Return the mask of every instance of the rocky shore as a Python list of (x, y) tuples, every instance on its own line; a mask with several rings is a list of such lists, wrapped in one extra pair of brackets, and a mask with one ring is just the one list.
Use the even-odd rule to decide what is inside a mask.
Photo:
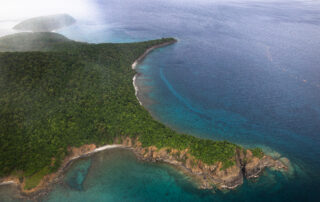
[[(39, 196), (47, 194), (53, 185), (61, 181), (67, 168), (71, 165), (74, 160), (79, 158), (88, 156), (96, 152), (115, 147), (120, 147), (130, 149), (134, 152), (139, 159), (152, 162), (163, 162), (175, 166), (194, 178), (201, 189), (211, 189), (215, 188), (222, 189), (233, 189), (242, 184), (244, 178), (257, 178), (265, 168), (271, 168), (277, 170), (288, 170), (288, 167), (285, 162), (290, 162), (285, 157), (284, 160), (275, 159), (270, 156), (264, 155), (260, 157), (254, 156), (251, 150), (238, 147), (236, 150), (233, 159), (234, 164), (230, 167), (224, 168), (222, 162), (217, 162), (211, 165), (206, 164), (192, 156), (189, 151), (188, 148), (184, 150), (179, 150), (171, 148), (158, 148), (154, 146), (147, 147), (143, 147), (138, 138), (122, 137), (124, 138), (117, 138), (113, 141), (120, 144), (114, 145), (107, 145), (97, 148), (95, 144), (85, 145), (78, 148), (70, 147), (69, 149), (69, 155), (65, 158), (57, 172), (44, 176), (40, 182), (36, 187), (29, 190), (25, 189), (25, 178), (11, 177), (0, 179), (0, 185), (9, 184), (16, 184), (20, 190), (22, 196), (26, 196), (29, 198), (35, 198)], [(145, 57), (149, 53), (155, 49), (175, 43), (176, 40), (173, 41), (154, 46), (145, 51), (132, 65), (132, 69), (135, 69), (137, 64), (141, 62)], [(136, 91), (136, 97), (138, 89), (135, 83), (137, 74), (133, 79), (133, 84)]]
[(65, 172), (69, 167), (73, 161), (79, 158), (86, 157), (102, 150), (114, 148), (122, 148), (131, 149), (140, 160), (152, 162), (160, 162), (167, 163), (176, 167), (192, 177), (201, 189), (211, 189), (215, 188), (222, 189), (233, 189), (242, 184), (244, 178), (256, 178), (262, 173), (265, 168), (269, 168), (286, 171), (289, 168), (283, 162), (266, 155), (261, 158), (255, 157), (249, 149), (237, 149), (234, 158), (236, 164), (224, 170), (220, 161), (212, 165), (208, 165), (196, 159), (188, 153), (188, 149), (180, 151), (180, 150), (169, 148), (164, 148), (158, 149), (156, 146), (142, 147), (140, 140), (127, 137), (125, 138), (118, 138), (113, 141), (121, 144), (109, 145), (97, 148), (95, 144), (85, 145), (78, 148), (69, 148), (69, 155), (64, 160), (60, 168), (57, 172), (44, 176), (38, 186), (29, 190), (24, 189), (25, 185), (25, 180), (20, 180), (16, 177), (9, 177), (2, 179), (0, 184), (16, 184), (23, 197), (34, 198), (45, 195), (48, 193), (53, 185), (60, 182), (63, 177)]
[(237, 149), (234, 158), (236, 164), (223, 170), (223, 166), (222, 162), (217, 162), (212, 165), (208, 165), (196, 159), (188, 153), (188, 149), (180, 151), (172, 148), (163, 148), (159, 149), (154, 146), (144, 148), (138, 140), (133, 140), (129, 138), (124, 138), (122, 141), (124, 146), (132, 149), (139, 159), (154, 162), (164, 162), (176, 166), (197, 179), (200, 188), (205, 189), (211, 189), (215, 187), (219, 189), (233, 189), (243, 184), (243, 178), (256, 178), (262, 173), (265, 168), (271, 168), (275, 170), (281, 170), (286, 171), (288, 170), (288, 166), (278, 159), (274, 159), (270, 156), (264, 155), (261, 158), (255, 157), (249, 149)]
[[(25, 189), (26, 183), (26, 178), (21, 178), (14, 176), (10, 176), (0, 179), (0, 186), (3, 185), (13, 184), (17, 185), (17, 186), (20, 191), (22, 196), (27, 196), (30, 198), (38, 197), (40, 195), (46, 194), (50, 189), (51, 185), (58, 183), (63, 176), (64, 171), (71, 165), (73, 161), (79, 158), (85, 157), (97, 152), (107, 149), (116, 147), (120, 147), (123, 145), (107, 145), (97, 148), (93, 143), (89, 145), (84, 145), (78, 148), (72, 147), (69, 148), (69, 155), (65, 158), (57, 172), (44, 176), (41, 180), (37, 186), (31, 189)], [(178, 40), (173, 40), (171, 41), (160, 44), (153, 46), (148, 49), (137, 59), (136, 59), (132, 65), (132, 69), (134, 70), (137, 64), (141, 62), (147, 55), (155, 49), (173, 44)], [(143, 104), (139, 100), (137, 95), (138, 89), (135, 83), (137, 74), (133, 77), (133, 83), (135, 90), (135, 94), (141, 106)]]
[[(270, 156), (265, 155), (261, 158), (255, 157), (250, 150), (241, 149), (237, 150), (234, 159), (235, 163), (236, 164), (226, 169), (222, 169), (223, 163), (219, 162), (213, 165), (208, 165), (196, 159), (188, 153), (188, 149), (180, 151), (174, 149), (166, 148), (159, 149), (153, 146), (154, 147), (143, 148), (139, 142), (134, 140), (135, 144), (131, 143), (133, 142), (129, 137), (123, 140), (124, 145), (133, 149), (133, 150), (139, 159), (155, 162), (165, 162), (180, 168), (188, 174), (190, 174), (196, 178), (199, 183), (199, 187), (205, 189), (211, 189), (214, 187), (221, 189), (233, 189), (244, 183), (243, 178), (254, 178), (259, 177), (259, 174), (267, 167), (277, 170), (288, 170), (288, 166), (283, 163), (282, 161), (274, 159)], [(178, 41), (173, 41), (154, 46), (145, 51), (132, 65), (132, 69), (135, 69), (138, 64), (154, 49), (170, 45)], [(135, 94), (140, 104), (142, 104), (138, 97), (138, 88), (136, 84), (136, 81), (138, 74), (136, 74), (133, 79), (133, 83), (135, 90)], [(288, 161), (285, 157), (284, 159)]]
[(77, 148), (73, 147), (68, 148), (69, 155), (64, 159), (58, 171), (54, 173), (49, 174), (43, 177), (37, 186), (31, 189), (25, 189), (25, 178), (19, 179), (18, 177), (12, 176), (0, 179), (0, 185), (15, 184), (20, 191), (21, 197), (26, 197), (30, 199), (38, 198), (40, 196), (46, 195), (51, 189), (52, 185), (61, 182), (65, 172), (72, 164), (75, 160), (81, 158), (86, 157), (98, 152), (108, 149), (123, 147), (122, 145), (116, 145), (118, 144), (111, 145), (107, 145), (97, 148), (95, 144), (88, 144)]

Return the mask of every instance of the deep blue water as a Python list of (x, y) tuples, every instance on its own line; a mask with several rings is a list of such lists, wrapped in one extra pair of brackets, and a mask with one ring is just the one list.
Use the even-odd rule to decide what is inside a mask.
[(139, 95), (144, 105), (156, 119), (181, 132), (204, 138), (219, 140), (227, 140), (247, 146), (259, 146), (272, 155), (289, 157), (292, 166), (290, 173), (285, 175), (278, 172), (268, 171), (256, 182), (248, 181), (241, 187), (234, 191), (213, 193), (196, 189), (190, 181), (170, 167), (163, 165), (156, 165), (137, 161), (130, 152), (118, 151), (111, 157), (107, 152), (88, 160), (79, 161), (69, 172), (63, 185), (58, 186), (48, 197), (53, 201), (165, 201), (213, 201), (233, 200), (242, 201), (318, 201), (320, 190), (320, 28), (320, 3), (313, 1), (207, 1), (193, 2), (189, 0), (182, 1), (158, 0), (151, 1), (145, 0), (99, 0), (97, 11), (103, 16), (96, 23), (80, 22), (74, 26), (58, 31), (70, 38), (82, 41), (95, 42), (132, 42), (164, 37), (175, 37), (179, 40), (177, 44), (152, 52), (137, 69), (143, 75), (138, 78), (138, 84), (141, 91)]

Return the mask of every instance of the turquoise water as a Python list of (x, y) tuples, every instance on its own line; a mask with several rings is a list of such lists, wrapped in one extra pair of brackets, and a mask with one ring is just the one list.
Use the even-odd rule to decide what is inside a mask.
[(199, 190), (183, 175), (168, 166), (153, 164), (137, 161), (131, 152), (117, 150), (104, 152), (91, 158), (82, 160), (73, 166), (67, 174), (63, 184), (58, 186), (43, 200), (60, 201), (212, 201), (318, 201), (320, 188), (320, 46), (320, 4), (315, 1), (200, 1), (196, 3), (191, 1), (147, 0), (128, 1), (100, 0), (95, 2), (102, 19), (94, 24), (79, 23), (59, 32), (73, 39), (91, 42), (130, 42), (165, 37), (176, 37), (179, 41), (175, 45), (157, 50), (150, 54), (137, 69), (142, 75), (136, 80), (141, 90), (140, 97), (146, 107), (155, 118), (178, 131), (205, 138), (231, 141), (247, 146), (260, 146), (267, 152), (277, 156), (285, 156), (289, 158), (292, 166), (290, 172), (284, 175), (278, 172), (268, 171), (256, 181), (247, 181), (238, 189), (224, 193)]
[(41, 200), (54, 202), (67, 201), (209, 201), (216, 200), (214, 201), (232, 200), (244, 198), (249, 193), (257, 196), (250, 201), (256, 201), (258, 196), (262, 197), (267, 194), (262, 191), (267, 188), (272, 190), (268, 194), (278, 192), (284, 184), (278, 182), (289, 181), (284, 176), (279, 173), (266, 172), (257, 182), (252, 181), (246, 182), (244, 187), (229, 193), (224, 193), (217, 191), (215, 194), (210, 191), (197, 189), (188, 177), (178, 172), (172, 167), (167, 165), (143, 162), (136, 159), (134, 154), (131, 151), (122, 149), (114, 149), (99, 153), (90, 158), (77, 161), (72, 167), (65, 178), (63, 183), (55, 188), (55, 190), (46, 198)]
[[(192, 201), (201, 199), (201, 194), (188, 180), (184, 175), (177, 172), (171, 167), (165, 165), (142, 162), (136, 159), (134, 154), (131, 151), (122, 149), (113, 149), (96, 154), (92, 158), (79, 161), (74, 165), (68, 173), (62, 185), (57, 186), (55, 190), (44, 200), (49, 201), (127, 201), (159, 201), (168, 200), (173, 201), (182, 200)], [(193, 192), (199, 192), (199, 194), (193, 194)], [(88, 165), (91, 165), (89, 169)]]

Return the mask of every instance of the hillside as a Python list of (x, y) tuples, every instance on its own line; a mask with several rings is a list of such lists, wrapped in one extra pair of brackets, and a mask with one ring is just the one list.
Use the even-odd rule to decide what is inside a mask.
[(18, 30), (26, 31), (41, 32), (47, 32), (56, 30), (62, 28), (66, 26), (70, 26), (77, 21), (71, 16), (67, 14), (56, 14), (58, 15), (53, 15), (43, 16), (32, 18), (25, 20), (14, 26), (13, 29)]
[[(241, 147), (226, 141), (217, 141), (200, 139), (195, 137), (178, 133), (153, 119), (149, 113), (141, 106), (136, 98), (132, 81), (135, 71), (131, 69), (131, 64), (150, 47), (165, 43), (174, 43), (176, 39), (170, 38), (127, 44), (91, 44), (75, 42), (55, 33), (22, 33), (0, 38), (0, 93), (0, 176), (17, 175), (23, 180), (28, 180), (35, 176), (39, 177), (55, 171), (60, 167), (62, 161), (69, 153), (68, 147), (77, 147), (87, 144), (105, 145), (114, 143), (118, 139), (130, 138), (140, 143), (139, 147), (145, 148), (154, 147), (158, 149), (165, 148), (186, 151), (195, 159), (207, 165), (213, 165), (219, 163), (222, 171), (236, 166), (241, 170), (237, 163), (240, 152), (246, 153)], [(253, 149), (252, 154), (258, 160), (264, 156), (261, 150)], [(8, 50), (17, 52), (3, 52)]]

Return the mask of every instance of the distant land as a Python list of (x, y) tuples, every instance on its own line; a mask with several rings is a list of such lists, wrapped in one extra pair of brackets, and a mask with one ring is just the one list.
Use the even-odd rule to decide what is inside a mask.
[(76, 21), (73, 17), (67, 14), (58, 14), (56, 15), (41, 16), (25, 20), (14, 26), (13, 29), (18, 30), (24, 31), (43, 32), (48, 32), (56, 30), (74, 24)]
[(178, 41), (173, 38), (164, 38), (145, 42), (116, 44), (112, 43), (92, 44), (73, 41), (57, 33), (43, 32), (39, 33), (20, 33), (0, 38), (0, 161), (0, 183), (14, 183), (18, 184), (23, 193), (33, 194), (46, 189), (54, 182), (61, 177), (64, 169), (75, 159), (109, 147), (118, 146), (131, 149), (141, 160), (165, 162), (176, 166), (197, 179), (200, 188), (210, 189), (216, 187), (220, 189), (232, 189), (242, 184), (244, 178), (257, 177), (267, 166), (279, 170), (287, 170), (287, 158), (275, 159), (266, 155), (258, 148), (247, 149), (227, 141), (217, 141), (198, 138), (193, 136), (179, 133), (152, 118), (150, 114), (137, 100), (132, 80), (136, 73), (134, 68), (137, 63), (141, 62), (148, 53), (157, 48), (173, 44)]

